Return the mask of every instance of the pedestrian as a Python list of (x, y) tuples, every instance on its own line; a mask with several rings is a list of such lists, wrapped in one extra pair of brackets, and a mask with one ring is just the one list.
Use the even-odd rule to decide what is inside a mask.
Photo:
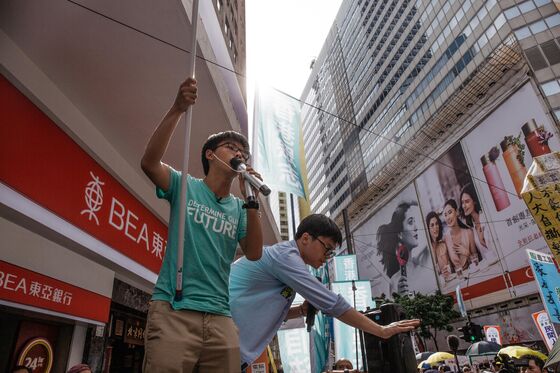
[[(202, 146), (201, 157), (205, 178), (199, 179), (187, 174), (186, 206), (181, 206), (181, 173), (164, 163), (162, 159), (174, 131), (187, 108), (195, 103), (198, 92), (196, 80), (190, 78), (181, 84), (174, 103), (155, 130), (146, 147), (141, 163), (142, 169), (155, 185), (157, 196), (166, 199), (170, 204), (169, 232), (167, 248), (151, 300), (146, 327), (143, 371), (149, 373), (199, 372), (240, 372), (238, 333), (232, 320), (229, 305), (228, 285), (229, 271), (238, 243), (248, 260), (260, 259), (263, 241), (258, 209), (259, 205), (254, 202), (249, 204), (230, 194), (232, 183), (238, 175), (242, 196), (246, 195), (242, 177), (229, 164), (234, 157), (246, 163), (249, 159), (249, 144), (244, 136), (234, 131), (221, 132), (210, 136)], [(183, 294), (181, 299), (174, 299), (176, 281), (177, 237), (180, 209), (187, 208), (185, 227), (183, 269), (182, 275)], [(249, 165), (248, 172), (261, 178)]]
[[(245, 258), (238, 259), (232, 266), (230, 278), (230, 304), (233, 318), (239, 329), (240, 337), (241, 361), (246, 365), (250, 364), (260, 355), (279, 329), (284, 320), (305, 315), (309, 304), (327, 314), (351, 326), (383, 338), (388, 338), (398, 333), (411, 331), (420, 324), (419, 320), (404, 320), (381, 326), (354, 309), (340, 294), (336, 294), (329, 290), (308, 271), (307, 265), (317, 268), (321, 267), (335, 252), (336, 248), (342, 242), (342, 235), (334, 221), (324, 215), (314, 214), (303, 219), (297, 229), (295, 240), (283, 242), (264, 248), (261, 260), (251, 262)], [(296, 292), (308, 301), (298, 306), (291, 307)]]

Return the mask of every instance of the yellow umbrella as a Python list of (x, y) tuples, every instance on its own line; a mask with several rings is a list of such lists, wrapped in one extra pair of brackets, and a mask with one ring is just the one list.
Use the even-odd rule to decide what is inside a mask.
[(499, 350), (497, 354), (505, 354), (513, 358), (518, 359), (525, 355), (530, 355), (535, 356), (545, 361), (549, 358), (546, 355), (538, 351), (522, 346), (509, 346)]
[(437, 365), (437, 363), (441, 362), (448, 359), (453, 359), (454, 355), (451, 354), (446, 352), (437, 352), (428, 357), (429, 358), (425, 361), (428, 363), (432, 365)]

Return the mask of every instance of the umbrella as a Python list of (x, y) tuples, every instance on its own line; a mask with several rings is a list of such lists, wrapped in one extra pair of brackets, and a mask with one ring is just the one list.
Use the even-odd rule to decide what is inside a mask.
[(448, 359), (454, 359), (454, 355), (451, 354), (446, 352), (437, 352), (430, 355), (430, 357), (425, 361), (428, 363), (432, 365), (437, 365), (437, 363), (441, 362)]
[(496, 355), (497, 353), (502, 347), (500, 344), (493, 342), (485, 341), (481, 341), (473, 344), (467, 349), (466, 356), (471, 356)]
[(434, 353), (432, 352), (422, 352), (417, 354), (416, 355), (416, 359), (417, 361), (421, 361), (425, 360)]
[(418, 364), (417, 368), (420, 369), (429, 369), (431, 367), (429, 363), (425, 362), (427, 361), (426, 360), (422, 361)]
[(518, 359), (525, 355), (530, 355), (535, 356), (545, 361), (547, 360), (547, 356), (539, 351), (533, 350), (527, 347), (521, 346), (508, 346), (498, 351), (497, 355), (504, 354), (514, 358)]
[(549, 354), (549, 358), (544, 367), (547, 367), (555, 365), (559, 363), (560, 361), (560, 343), (555, 343), (552, 349)]

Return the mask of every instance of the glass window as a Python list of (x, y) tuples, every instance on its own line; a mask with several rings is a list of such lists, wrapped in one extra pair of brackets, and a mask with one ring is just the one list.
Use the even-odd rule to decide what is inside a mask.
[(535, 5), (538, 7), (546, 5), (551, 3), (551, 1), (549, 0), (534, 0)]
[(531, 33), (528, 27), (524, 27), (522, 28), (514, 31), (514, 32), (519, 41), (520, 40), (521, 40), (530, 36), (531, 36)]
[(489, 11), (496, 5), (497, 1), (498, 0), (488, 0), (486, 4), (486, 7), (488, 10)]
[(547, 27), (544, 21), (541, 20), (528, 26), (533, 34), (536, 34), (543, 31), (547, 29)]
[(490, 25), (486, 31), (486, 33), (485, 34), (488, 39), (491, 39), (496, 33), (497, 32), (495, 27), (492, 25)]
[(473, 31), (475, 30), (479, 23), (479, 21), (477, 17), (476, 16), (474, 17), (473, 18), (469, 24), (469, 25)]
[(506, 20), (504, 15), (502, 12), (496, 19), (494, 23), (495, 26), (498, 30), (505, 24)]
[(478, 41), (478, 45), (481, 50), (486, 44), (487, 44), (488, 40), (485, 34), (482, 34)]
[(557, 80), (553, 80), (553, 81), (548, 82), (541, 85), (542, 88), (546, 96), (549, 96), (560, 93), (560, 85)]
[(545, 19), (547, 24), (550, 28), (560, 25), (560, 14), (555, 14), (555, 15), (548, 17)]
[(534, 9), (535, 9), (535, 7), (534, 3), (530, 0), (528, 1), (527, 1), (518, 5), (519, 9), (520, 9), (521, 13), (526, 13)]
[(514, 6), (514, 7), (508, 9), (504, 11), (506, 18), (510, 20), (520, 15), (520, 13), (517, 7)]
[(554, 112), (558, 120), (560, 120), (560, 109), (556, 110)]
[(478, 17), (481, 22), (487, 14), (488, 13), (486, 8), (484, 7), (482, 7), (477, 14)]

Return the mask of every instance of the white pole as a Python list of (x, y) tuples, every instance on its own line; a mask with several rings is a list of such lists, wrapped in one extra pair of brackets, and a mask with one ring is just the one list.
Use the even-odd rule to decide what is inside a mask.
[[(183, 163), (181, 181), (180, 209), (177, 245), (176, 282), (175, 301), (180, 301), (182, 298), (182, 289), (184, 248), (185, 234), (186, 206), (187, 182), (187, 178), (189, 158), (189, 146), (191, 134), (192, 108), (191, 104), (187, 109), (186, 114), (184, 150)], [(188, 69), (188, 76), (194, 78), (197, 47), (197, 34), (198, 10), (199, 0), (194, 0), (192, 14), (192, 28), (191, 51)]]

